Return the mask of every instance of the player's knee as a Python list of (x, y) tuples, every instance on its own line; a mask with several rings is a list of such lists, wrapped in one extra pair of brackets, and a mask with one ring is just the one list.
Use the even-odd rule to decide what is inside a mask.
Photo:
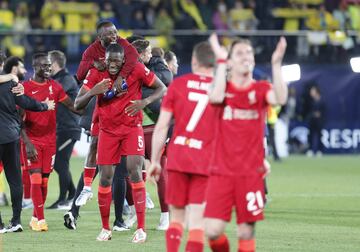
[(237, 235), (239, 240), (249, 240), (254, 238), (254, 223), (248, 223), (250, 224), (244, 223), (239, 225), (238, 226), (237, 231)]
[(218, 225), (215, 225), (215, 224), (208, 221), (205, 221), (205, 235), (211, 240), (215, 240), (219, 238), (223, 233), (224, 232), (223, 228)]
[(130, 181), (134, 183), (136, 183), (142, 181), (142, 178), (141, 173), (140, 175), (138, 171), (131, 170), (130, 173), (129, 178), (130, 176)]

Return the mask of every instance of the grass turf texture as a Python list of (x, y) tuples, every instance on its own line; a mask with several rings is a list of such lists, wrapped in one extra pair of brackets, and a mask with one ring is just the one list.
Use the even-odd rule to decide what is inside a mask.
[[(270, 201), (266, 208), (266, 220), (258, 224), (256, 229), (257, 243), (257, 251), (312, 251), (316, 252), (327, 251), (360, 251), (360, 189), (359, 185), (360, 173), (360, 156), (327, 156), (320, 158), (309, 158), (296, 156), (285, 160), (281, 163), (272, 163), (272, 173), (268, 181), (270, 193)], [(148, 236), (146, 244), (134, 244), (130, 242), (134, 229), (127, 232), (113, 232), (113, 239), (107, 243), (94, 241), (102, 227), (95, 192), (94, 199), (80, 210), (81, 217), (78, 221), (78, 230), (74, 231), (66, 229), (63, 225), (63, 211), (53, 210), (45, 210), (45, 216), (49, 226), (49, 232), (38, 233), (31, 231), (28, 226), (32, 210), (24, 210), (22, 216), (22, 222), (25, 232), (0, 235), (0, 251), (91, 251), (129, 251), (133, 252), (142, 251), (165, 251), (164, 233), (156, 230), (160, 212), (154, 186), (148, 182), (147, 188), (156, 204), (155, 209), (147, 210), (146, 224)], [(47, 206), (54, 202), (58, 193), (58, 180), (56, 172), (50, 176)], [(231, 251), (236, 251), (237, 245), (234, 220), (227, 228), (227, 233), (231, 243)], [(71, 162), (72, 166), (73, 177), (76, 182), (82, 169), (83, 163), (82, 159), (73, 158)], [(4, 222), (11, 218), (11, 212), (8, 206), (1, 209)], [(112, 211), (110, 219), (113, 223), (114, 215)], [(96, 191), (97, 179), (93, 187)], [(210, 251), (206, 244), (205, 251)], [(181, 252), (185, 249), (183, 244)]]

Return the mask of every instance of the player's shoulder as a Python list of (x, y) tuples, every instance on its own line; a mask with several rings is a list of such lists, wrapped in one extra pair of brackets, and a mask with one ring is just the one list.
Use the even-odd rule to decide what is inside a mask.
[(142, 75), (148, 76), (147, 75), (151, 74), (150, 68), (149, 70), (144, 64), (140, 62), (136, 62), (132, 72), (131, 74), (134, 76), (138, 77)]
[(96, 40), (88, 46), (85, 50), (83, 54), (83, 57), (89, 56), (87, 57), (93, 56), (93, 51), (96, 50), (97, 46), (98, 48), (100, 44), (101, 45), (99, 41), (97, 40)]

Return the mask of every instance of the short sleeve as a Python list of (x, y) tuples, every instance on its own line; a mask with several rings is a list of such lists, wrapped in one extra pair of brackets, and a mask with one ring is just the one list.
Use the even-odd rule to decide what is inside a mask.
[(146, 66), (142, 64), (138, 64), (137, 67), (137, 73), (139, 76), (139, 78), (144, 86), (151, 87), (154, 82), (156, 78), (155, 74), (149, 70)]
[(68, 96), (65, 91), (61, 85), (62, 84), (60, 84), (55, 81), (54, 80), (54, 85), (56, 88), (57, 94), (57, 98), (58, 102), (61, 102), (65, 100)]
[(99, 73), (97, 69), (93, 68), (91, 68), (88, 72), (83, 82), (83, 86), (88, 90), (93, 88), (99, 81)]
[(161, 106), (161, 109), (167, 111), (172, 112), (174, 111), (175, 103), (175, 95), (174, 90), (176, 85), (174, 85), (176, 81), (174, 81), (169, 87), (164, 97), (163, 98)]

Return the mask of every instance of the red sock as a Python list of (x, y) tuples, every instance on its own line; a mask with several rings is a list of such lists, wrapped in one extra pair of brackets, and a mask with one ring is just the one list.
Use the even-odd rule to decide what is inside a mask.
[(86, 167), (85, 165), (84, 170), (84, 176), (83, 174), (84, 186), (86, 186), (91, 187), (92, 185), (93, 179), (96, 172), (96, 167)]
[(255, 252), (256, 248), (255, 239), (251, 239), (253, 240), (239, 240), (238, 243), (238, 252)]
[(102, 223), (102, 227), (105, 229), (110, 230), (109, 221), (110, 209), (112, 197), (111, 190), (111, 186), (105, 187), (99, 185), (98, 190), (98, 203), (101, 217)]
[(31, 191), (30, 193), (31, 187), (30, 176), (28, 170), (24, 169), (22, 169), (22, 179), (24, 192), (23, 195), (24, 198), (27, 199), (31, 198)]
[(164, 168), (167, 160), (165, 156), (162, 156), (161, 161), (161, 167), (163, 167), (163, 169), (161, 171), (160, 177), (158, 181), (157, 182), (157, 191), (160, 205), (161, 211), (162, 212), (169, 212), (169, 210), (168, 206), (165, 201), (165, 196), (167, 180), (167, 176), (166, 172)]
[(49, 178), (47, 177), (43, 177), (42, 180), (42, 193), (43, 203), (45, 204), (47, 196), (48, 188), (48, 180)]
[(189, 229), (189, 234), (188, 239), (185, 250), (187, 252), (202, 252), (204, 248), (204, 238), (205, 240), (204, 230), (200, 229), (191, 229), (190, 231)]
[(131, 183), (129, 177), (126, 177), (126, 199), (128, 203), (129, 206), (135, 205), (134, 204), (132, 193)]
[(30, 175), (31, 185), (31, 196), (34, 206), (34, 211), (38, 220), (40, 220), (44, 219), (44, 205), (42, 195), (42, 187), (41, 189), (42, 181), (42, 175), (39, 173), (34, 173)]
[(230, 250), (229, 242), (226, 235), (224, 234), (223, 234), (215, 240), (209, 240), (209, 244), (212, 251), (215, 252), (229, 252)]
[(177, 252), (179, 249), (183, 232), (183, 228), (182, 224), (175, 222), (171, 222), (168, 229), (167, 229), (165, 237), (166, 237), (166, 244), (167, 252)]
[(132, 191), (133, 198), (137, 217), (137, 229), (142, 228), (144, 231), (145, 227), (145, 208), (146, 194), (145, 185), (144, 181), (142, 181), (135, 183), (131, 183)]

